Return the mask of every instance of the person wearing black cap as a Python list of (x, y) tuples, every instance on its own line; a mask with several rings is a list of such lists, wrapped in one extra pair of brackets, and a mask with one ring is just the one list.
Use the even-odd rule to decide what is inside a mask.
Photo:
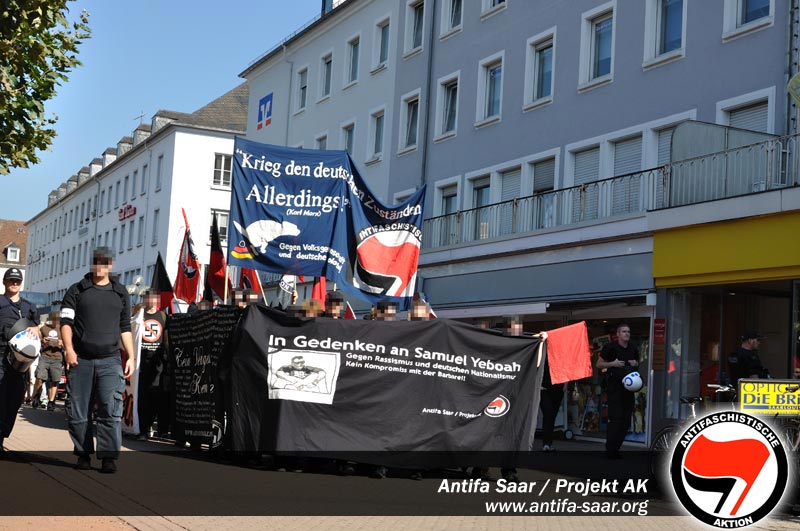
[[(127, 290), (111, 273), (113, 262), (112, 251), (104, 246), (93, 251), (91, 270), (83, 279), (70, 287), (66, 293), (61, 307), (62, 339), (65, 349), (65, 359), (68, 369), (68, 390), (70, 401), (67, 408), (69, 432), (74, 445), (74, 454), (78, 456), (76, 469), (87, 470), (91, 468), (90, 455), (95, 452), (90, 419), (90, 408), (92, 396), (98, 401), (97, 424), (97, 453), (102, 462), (101, 472), (114, 474), (121, 446), (121, 422), (125, 381), (135, 370), (135, 354), (131, 331), (130, 306)], [(124, 371), (120, 361), (120, 341), (127, 356)]]
[[(2, 452), (2, 446), (4, 438), (9, 436), (14, 426), (18, 411), (23, 401), (28, 381), (28, 374), (19, 372), (10, 365), (7, 359), (8, 349), (8, 333), (17, 321), (24, 318), (39, 325), (39, 314), (34, 304), (22, 298), (20, 294), (23, 277), (21, 270), (17, 268), (10, 268), (3, 275), (4, 293), (0, 298), (0, 363), (0, 452)], [(29, 335), (41, 336), (37, 325), (26, 328)]]
[(739, 379), (750, 378), (769, 378), (769, 371), (763, 366), (757, 351), (763, 338), (763, 336), (756, 331), (750, 330), (742, 334), (740, 347), (728, 356), (728, 367), (730, 380), (733, 385), (737, 385)]

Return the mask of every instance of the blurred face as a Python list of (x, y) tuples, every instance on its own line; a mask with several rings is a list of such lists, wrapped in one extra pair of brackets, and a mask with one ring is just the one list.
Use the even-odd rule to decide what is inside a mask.
[(343, 309), (343, 304), (339, 302), (331, 302), (326, 304), (328, 313), (334, 315), (340, 315)]
[(157, 294), (148, 294), (145, 298), (145, 304), (148, 308), (157, 306), (159, 302), (159, 295)]
[(523, 325), (519, 322), (513, 322), (508, 325), (507, 332), (510, 335), (517, 336), (522, 335), (523, 331)]
[(11, 294), (15, 294), (19, 293), (21, 289), (22, 281), (17, 279), (8, 279), (3, 282), (5, 289), (6, 293)]
[(415, 305), (412, 309), (412, 319), (417, 320), (426, 320), (428, 317), (428, 313), (426, 307), (423, 305)]
[(111, 272), (113, 264), (112, 260), (108, 257), (102, 256), (94, 256), (93, 259), (91, 268), (93, 275), (98, 276), (107, 276)]

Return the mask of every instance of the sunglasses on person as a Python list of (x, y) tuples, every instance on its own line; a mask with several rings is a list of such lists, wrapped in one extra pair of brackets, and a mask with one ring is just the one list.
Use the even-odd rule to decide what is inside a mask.
[(8, 279), (4, 281), (7, 283), (13, 285), (21, 284), (23, 280), (19, 279)]

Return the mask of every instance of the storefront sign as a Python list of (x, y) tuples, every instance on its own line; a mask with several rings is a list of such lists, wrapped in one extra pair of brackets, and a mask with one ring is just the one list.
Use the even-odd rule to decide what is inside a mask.
[(121, 221), (136, 215), (136, 207), (132, 205), (127, 205), (123, 208), (119, 209), (118, 214), (119, 220)]
[(655, 318), (653, 326), (653, 370), (659, 371), (663, 371), (665, 366), (666, 349), (666, 319), (662, 318)]
[(739, 384), (739, 403), (741, 411), (757, 415), (770, 415), (793, 416), (800, 415), (800, 380), (748, 379), (740, 379)]

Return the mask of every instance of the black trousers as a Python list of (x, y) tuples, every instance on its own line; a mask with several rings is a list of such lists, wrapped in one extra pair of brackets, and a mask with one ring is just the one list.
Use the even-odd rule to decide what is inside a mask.
[(608, 421), (606, 448), (607, 453), (614, 453), (618, 452), (629, 428), (634, 407), (634, 393), (628, 391), (621, 386), (617, 387), (610, 384), (607, 392), (608, 400)]
[(540, 392), (540, 408), (542, 412), (542, 441), (543, 445), (552, 445), (553, 441), (553, 432), (557, 415), (563, 400), (564, 393), (563, 384), (559, 384), (546, 388), (542, 388)]
[(149, 388), (139, 389), (138, 400), (138, 406), (140, 433), (148, 434), (157, 417), (159, 421), (159, 432), (162, 432), (162, 413), (164, 406), (161, 404), (167, 402), (167, 397), (160, 388), (147, 387)]
[(27, 373), (20, 373), (11, 367), (3, 356), (0, 362), (0, 441), (11, 434), (15, 423), (18, 411), (23, 401), (26, 387), (28, 382), (28, 377)]

